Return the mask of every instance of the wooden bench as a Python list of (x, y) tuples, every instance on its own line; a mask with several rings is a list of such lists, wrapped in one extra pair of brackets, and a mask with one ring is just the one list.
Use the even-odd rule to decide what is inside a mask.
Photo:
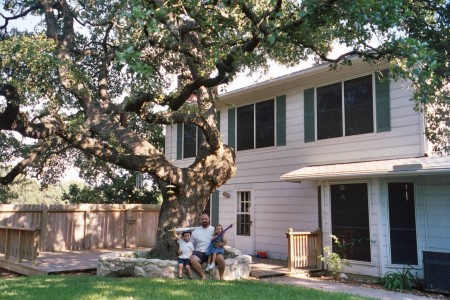
[(21, 262), (24, 260), (31, 262), (34, 266), (38, 254), (40, 234), (40, 228), (27, 228), (4, 226), (0, 226), (0, 254), (4, 254), (4, 259), (11, 261)]

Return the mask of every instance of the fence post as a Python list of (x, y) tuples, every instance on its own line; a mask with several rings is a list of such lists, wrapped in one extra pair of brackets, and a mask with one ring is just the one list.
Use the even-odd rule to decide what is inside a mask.
[(41, 222), (40, 227), (41, 231), (40, 240), (40, 245), (41, 251), (46, 251), (47, 249), (46, 239), (47, 235), (48, 215), (48, 206), (46, 205), (42, 205), (41, 218)]
[(314, 232), (317, 236), (316, 237), (316, 247), (317, 251), (316, 256), (316, 265), (317, 269), (322, 269), (322, 262), (319, 256), (323, 255), (322, 250), (322, 233), (320, 229), (319, 229)]
[(84, 206), (85, 211), (84, 214), (85, 219), (84, 230), (84, 249), (87, 250), (91, 249), (91, 228), (90, 224), (91, 220), (91, 216), (90, 211), (91, 213), (90, 207), (92, 206), (88, 205), (86, 206)]
[(293, 234), (292, 236), (293, 229), (291, 228), (289, 228), (287, 234), (286, 232), (286, 236), (288, 239), (288, 272), (291, 273), (294, 263), (294, 244), (292, 240), (293, 238)]

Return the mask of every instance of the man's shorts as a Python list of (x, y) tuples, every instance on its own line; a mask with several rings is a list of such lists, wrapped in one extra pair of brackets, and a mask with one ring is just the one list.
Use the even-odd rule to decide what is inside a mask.
[(193, 254), (193, 255), (197, 256), (200, 260), (200, 263), (203, 263), (208, 261), (208, 257), (205, 252), (194, 251)]
[(190, 259), (188, 259), (178, 258), (178, 262), (179, 266), (180, 264), (184, 264), (182, 265), (185, 266), (192, 264), (190, 262)]

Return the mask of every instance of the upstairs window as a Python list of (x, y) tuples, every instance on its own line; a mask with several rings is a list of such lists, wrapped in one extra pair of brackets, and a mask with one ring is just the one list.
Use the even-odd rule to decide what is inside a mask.
[(312, 142), (332, 138), (350, 136), (378, 132), (376, 133), (391, 131), (390, 116), (390, 83), (388, 69), (378, 73), (324, 86), (304, 90), (304, 142)]
[(275, 114), (274, 99), (269, 100), (237, 108), (237, 151), (243, 150), (274, 146), (275, 144)]
[(281, 95), (273, 99), (268, 100), (236, 108), (228, 108), (228, 144), (232, 147), (238, 150), (245, 150), (252, 149), (275, 146), (286, 146), (286, 95)]
[[(200, 148), (205, 139), (204, 135), (200, 128), (195, 125), (191, 123), (181, 123), (177, 125), (176, 148), (176, 152), (177, 160), (180, 160), (186, 158), (196, 157), (199, 153)], [(220, 132), (220, 111), (218, 111), (216, 115), (217, 121), (217, 127)]]
[(189, 123), (178, 124), (178, 137), (179, 141), (177, 142), (178, 148), (177, 159), (196, 157), (202, 143), (205, 138), (203, 133), (198, 127), (193, 124)]
[(362, 77), (346, 81), (317, 88), (317, 140), (339, 137), (355, 135), (374, 132), (373, 91), (372, 75)]

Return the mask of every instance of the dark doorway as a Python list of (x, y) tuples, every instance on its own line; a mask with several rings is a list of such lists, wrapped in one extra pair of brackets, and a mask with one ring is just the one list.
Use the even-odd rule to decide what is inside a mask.
[(340, 257), (345, 259), (370, 262), (371, 261), (370, 242), (369, 217), (368, 202), (368, 188), (366, 183), (358, 183), (354, 184), (339, 184), (330, 186), (331, 194), (331, 206), (332, 234), (338, 238), (339, 243), (333, 242), (333, 252), (338, 253)]
[(413, 183), (388, 183), (389, 211), (391, 262), (392, 264), (413, 265), (418, 265), (417, 244), (416, 234), (414, 184)]

